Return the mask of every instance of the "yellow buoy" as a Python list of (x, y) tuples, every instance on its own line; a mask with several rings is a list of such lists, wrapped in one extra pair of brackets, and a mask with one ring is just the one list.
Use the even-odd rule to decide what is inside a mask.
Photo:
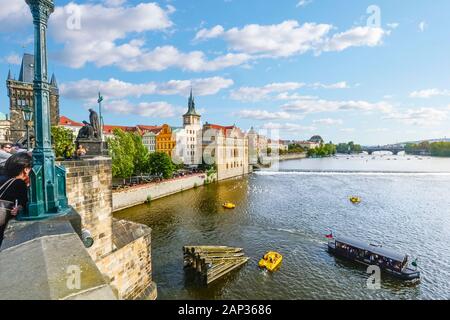
[(282, 255), (276, 252), (269, 252), (260, 260), (259, 265), (260, 268), (264, 268), (271, 272), (273, 272), (277, 270), (281, 265), (283, 259)]
[(353, 204), (357, 204), (361, 203), (361, 198), (357, 197), (351, 197), (349, 198), (350, 200)]
[(224, 208), (229, 209), (235, 209), (236, 207), (236, 205), (232, 203), (224, 203), (223, 206)]

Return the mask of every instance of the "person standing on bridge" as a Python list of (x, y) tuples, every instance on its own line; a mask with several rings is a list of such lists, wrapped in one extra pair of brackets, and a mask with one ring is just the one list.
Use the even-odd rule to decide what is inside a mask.
[(27, 207), (28, 199), (29, 174), (32, 168), (32, 158), (30, 154), (24, 152), (12, 155), (6, 162), (4, 170), (5, 175), (0, 177), (0, 249), (3, 239), (5, 230), (9, 221), (19, 213), (21, 209), (25, 209)]

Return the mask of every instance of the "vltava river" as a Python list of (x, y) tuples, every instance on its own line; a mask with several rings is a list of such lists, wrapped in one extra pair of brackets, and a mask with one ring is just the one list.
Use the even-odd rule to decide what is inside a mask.
[[(152, 228), (153, 272), (160, 299), (450, 299), (450, 159), (421, 158), (404, 156), (392, 156), (378, 157), (359, 157), (297, 160), (282, 162), (278, 171), (258, 172), (248, 177), (199, 188), (117, 213), (116, 217), (146, 224)], [(370, 243), (376, 242), (418, 258), (422, 279), (420, 283), (402, 282), (383, 275), (381, 290), (369, 290), (366, 284), (368, 275), (363, 267), (337, 259), (326, 252), (326, 240), (323, 236), (332, 230), (334, 234), (355, 237)], [(224, 245), (242, 247), (252, 260), (240, 270), (207, 288), (200, 288), (185, 282), (182, 249), (183, 245)], [(272, 274), (259, 270), (257, 264), (262, 255), (273, 250), (282, 253), (284, 258), (282, 267), (279, 272)], [(349, 195), (359, 195), (364, 201), (358, 206), (351, 205), (348, 199)], [(236, 203), (238, 208), (232, 212), (222, 209), (221, 204), (228, 201)]]

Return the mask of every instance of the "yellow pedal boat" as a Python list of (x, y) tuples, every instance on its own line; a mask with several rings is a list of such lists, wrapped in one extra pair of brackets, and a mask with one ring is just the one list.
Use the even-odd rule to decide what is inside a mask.
[(361, 203), (361, 198), (357, 197), (350, 197), (349, 199), (353, 204), (357, 204)]
[(236, 205), (232, 203), (224, 203), (223, 206), (225, 209), (235, 209), (236, 207)]
[(269, 252), (260, 260), (259, 265), (260, 268), (264, 268), (271, 272), (273, 272), (277, 270), (281, 265), (283, 259), (282, 255), (276, 252)]

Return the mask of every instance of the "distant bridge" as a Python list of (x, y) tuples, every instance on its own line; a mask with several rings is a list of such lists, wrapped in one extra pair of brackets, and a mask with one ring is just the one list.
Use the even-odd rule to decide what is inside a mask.
[(385, 146), (370, 146), (362, 147), (362, 151), (365, 152), (366, 152), (371, 155), (372, 154), (375, 152), (390, 152), (396, 155), (401, 152), (405, 152), (405, 146), (403, 145), (387, 145)]

